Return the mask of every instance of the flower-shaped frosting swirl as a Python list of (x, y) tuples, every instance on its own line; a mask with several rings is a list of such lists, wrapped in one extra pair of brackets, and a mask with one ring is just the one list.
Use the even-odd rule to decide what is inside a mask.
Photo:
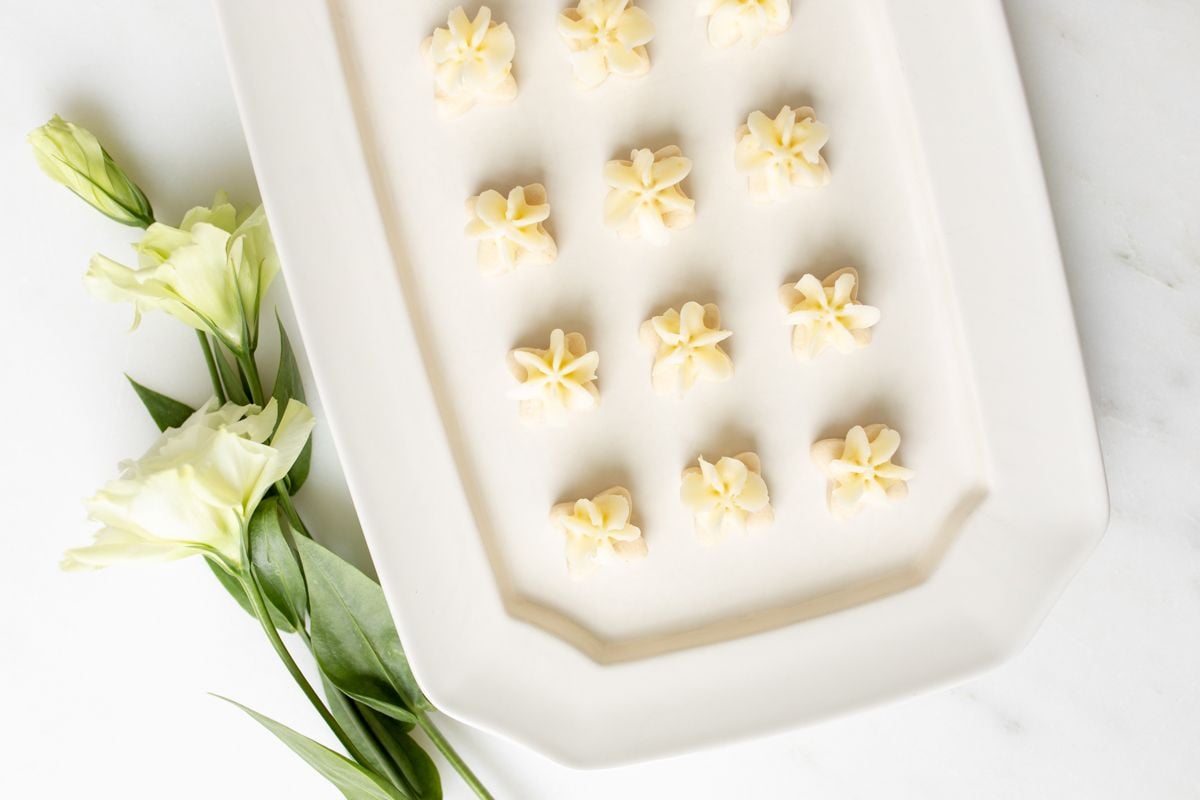
[(708, 17), (708, 38), (713, 47), (724, 48), (744, 39), (756, 46), (764, 36), (779, 34), (786, 30), (791, 20), (790, 0), (702, 0), (696, 14)]
[(889, 499), (898, 499), (907, 495), (907, 482), (915, 475), (914, 471), (893, 463), (892, 460), (901, 442), (900, 434), (886, 425), (875, 424), (864, 427), (856, 426), (849, 431), (844, 439), (835, 438), (818, 441), (812, 447), (812, 457), (830, 479), (828, 501), (830, 510), (835, 518), (842, 519), (855, 515), (865, 507)]
[(770, 505), (767, 487), (761, 475), (760, 461), (755, 453), (746, 452), (733, 457), (722, 457), (714, 464), (699, 456), (697, 467), (691, 467), (683, 472), (680, 498), (693, 514), (696, 533), (704, 542), (714, 542), (731, 533), (743, 533), (748, 529), (767, 525), (773, 521), (773, 511)]
[(871, 342), (871, 329), (880, 319), (880, 309), (856, 302), (859, 283), (857, 271), (852, 268), (844, 268), (831, 274), (821, 281), (811, 274), (804, 275), (797, 283), (784, 285), (778, 292), (787, 314), (785, 322), (793, 326), (792, 349), (797, 358), (808, 360), (818, 355), (830, 344), (842, 354), (866, 346)]
[(440, 111), (448, 115), (460, 114), (479, 102), (502, 103), (511, 101), (517, 95), (517, 86), (512, 74), (512, 63), (515, 52), (515, 41), (507, 23), (494, 24), (490, 8), (482, 5), (472, 22), (460, 5), (449, 13), (447, 28), (438, 28), (421, 45), (422, 53), (435, 70), (435, 100)]
[(556, 329), (551, 333), (549, 349), (520, 348), (509, 351), (508, 366), (520, 385), (511, 393), (519, 402), (520, 417), (527, 422), (545, 421), (555, 426), (565, 423), (567, 412), (592, 409), (598, 404), (599, 394), (595, 381), (600, 356), (594, 351), (588, 351), (585, 339), (580, 333), (564, 334), (563, 329)]
[(618, 560), (628, 561), (643, 558), (647, 553), (647, 546), (639, 528), (631, 524), (633, 505), (630, 493), (624, 487), (613, 487), (590, 499), (581, 499), (556, 505), (552, 508), (550, 517), (553, 527), (563, 534), (566, 540), (566, 558), (570, 574), (575, 578), (583, 577), (597, 565), (608, 564)]
[(489, 190), (467, 200), (467, 208), (470, 219), (465, 230), (467, 237), (479, 240), (477, 251), (477, 264), (484, 274), (495, 275), (510, 272), (521, 266), (551, 263), (557, 256), (556, 244), (543, 225), (550, 213), (545, 190), (541, 184), (514, 187), (505, 198), (499, 191)]
[(683, 192), (681, 184), (691, 170), (692, 163), (677, 146), (668, 146), (655, 152), (645, 149), (633, 150), (630, 160), (611, 160), (605, 165), (604, 178), (610, 189), (605, 202), (605, 223), (627, 239), (643, 237), (655, 243), (666, 243), (670, 231), (687, 227), (695, 220), (694, 201)]
[(748, 175), (748, 186), (753, 198), (761, 203), (783, 200), (794, 186), (815, 187), (827, 185), (831, 178), (829, 167), (819, 150), (829, 141), (829, 131), (825, 125), (817, 121), (811, 108), (803, 107), (794, 110), (785, 105), (773, 120), (761, 111), (753, 111), (736, 133), (735, 165), (739, 171)]
[(632, 5), (632, 0), (581, 0), (577, 7), (565, 10), (559, 17), (558, 28), (570, 51), (575, 78), (584, 88), (593, 88), (603, 83), (609, 74), (613, 73), (626, 77), (638, 77), (648, 72), (651, 63), (645, 46), (653, 37), (655, 32), (653, 24), (646, 12)]
[(656, 392), (683, 394), (690, 390), (697, 380), (720, 382), (731, 378), (733, 368), (731, 359), (719, 344), (732, 335), (731, 331), (721, 329), (719, 309), (715, 304), (702, 305), (692, 301), (684, 304), (680, 310), (671, 309), (643, 323), (640, 334), (642, 341), (655, 352), (652, 374), (652, 385)]

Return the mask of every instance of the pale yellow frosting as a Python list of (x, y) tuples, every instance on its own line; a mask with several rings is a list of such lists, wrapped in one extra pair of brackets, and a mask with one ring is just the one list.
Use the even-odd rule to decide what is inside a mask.
[(569, 49), (575, 78), (584, 88), (592, 88), (604, 82), (610, 73), (626, 77), (636, 77), (646, 74), (650, 67), (649, 55), (645, 46), (655, 35), (654, 25), (645, 11), (634, 6), (631, 0), (581, 0), (576, 7), (567, 9), (559, 17), (558, 30)]
[(565, 334), (560, 328), (551, 333), (549, 348), (545, 349), (527, 348), (513, 349), (508, 355), (509, 370), (520, 383), (511, 395), (519, 400), (520, 417), (527, 422), (545, 421), (553, 425), (563, 425), (569, 412), (592, 410), (599, 402), (599, 393), (596, 383), (596, 371), (599, 361), (598, 353), (588, 350), (584, 337), (578, 333)]
[(517, 95), (517, 87), (512, 72), (512, 63), (515, 52), (515, 41), (507, 23), (493, 23), (491, 9), (482, 5), (472, 21), (460, 6), (450, 11), (447, 28), (437, 28), (421, 45), (422, 54), (434, 68), (436, 102), (440, 111), (448, 115), (463, 113), (477, 103), (502, 103), (511, 101)]
[(514, 187), (506, 198), (500, 192), (489, 190), (467, 200), (467, 208), (470, 218), (465, 230), (467, 237), (479, 240), (477, 251), (477, 263), (482, 273), (492, 275), (508, 273), (521, 266), (552, 263), (557, 255), (556, 243), (542, 224), (549, 218), (550, 210), (544, 187), (540, 184)]
[(828, 184), (831, 178), (829, 166), (819, 152), (829, 140), (829, 132), (826, 126), (816, 120), (812, 109), (808, 107), (793, 109), (785, 105), (773, 120), (761, 111), (753, 111), (736, 133), (735, 164), (737, 169), (747, 175), (747, 181), (752, 197), (758, 202), (773, 202), (785, 199), (794, 187), (818, 187)]
[(697, 11), (698, 15), (708, 17), (708, 39), (714, 47), (725, 48), (743, 39), (756, 46), (763, 37), (780, 34), (788, 28), (791, 18), (790, 0), (701, 0)]
[(748, 452), (732, 457), (722, 457), (714, 464), (699, 456), (697, 467), (691, 467), (684, 471), (681, 488), (681, 499), (693, 515), (696, 533), (704, 542), (714, 542), (731, 533), (740, 533), (770, 524), (774, 519), (766, 484), (761, 475), (761, 464), (756, 454)]
[(581, 499), (556, 505), (552, 508), (550, 516), (552, 526), (565, 537), (568, 569), (573, 577), (582, 577), (593, 570), (596, 565), (606, 565), (620, 560), (629, 561), (643, 558), (647, 553), (646, 543), (639, 528), (631, 524), (633, 507), (631, 495), (625, 488), (617, 486), (609, 489), (590, 499)]
[(913, 478), (914, 471), (891, 462), (901, 442), (900, 433), (882, 424), (854, 426), (843, 439), (836, 438), (817, 441), (812, 448), (812, 457), (829, 478), (828, 505), (834, 517), (840, 519), (851, 517), (867, 506), (907, 496), (907, 482)]
[(732, 335), (732, 331), (721, 329), (719, 308), (714, 304), (702, 305), (693, 301), (684, 304), (680, 310), (669, 309), (643, 323), (640, 333), (641, 340), (655, 352), (652, 373), (652, 385), (656, 392), (667, 394), (683, 394), (690, 390), (697, 381), (721, 382), (730, 379), (733, 369), (732, 361), (719, 344)]
[(665, 243), (669, 238), (669, 232), (690, 226), (695, 219), (694, 202), (683, 192), (681, 184), (691, 170), (692, 162), (675, 146), (669, 146), (652, 153), (649, 149), (633, 150), (630, 160), (611, 160), (605, 165), (604, 178), (610, 189), (605, 202), (605, 223), (626, 238), (645, 238), (656, 243)]
[(784, 285), (778, 293), (787, 315), (784, 322), (793, 326), (792, 348), (797, 358), (808, 360), (818, 355), (829, 345), (843, 354), (868, 345), (871, 340), (871, 328), (880, 321), (880, 312), (877, 308), (857, 302), (859, 282), (857, 271), (852, 268), (845, 268), (832, 273), (822, 281), (811, 274), (804, 275), (797, 283)]

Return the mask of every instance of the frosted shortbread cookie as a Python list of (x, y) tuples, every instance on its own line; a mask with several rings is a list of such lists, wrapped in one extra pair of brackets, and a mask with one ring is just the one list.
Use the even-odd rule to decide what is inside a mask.
[(640, 330), (640, 338), (645, 345), (654, 351), (654, 360), (651, 374), (653, 388), (657, 393), (683, 395), (689, 391), (697, 381), (720, 382), (730, 379), (733, 371), (732, 360), (719, 344), (733, 333), (720, 327), (720, 312), (715, 304), (702, 305), (692, 301), (684, 304), (680, 310), (670, 309), (644, 322)]
[(494, 24), (490, 8), (482, 5), (472, 22), (460, 6), (450, 11), (447, 28), (438, 28), (421, 43), (421, 53), (434, 69), (435, 101), (441, 113), (450, 116), (460, 114), (478, 103), (507, 103), (516, 97), (517, 86), (511, 70), (515, 50), (515, 41), (507, 23)]
[(807, 360), (818, 355), (829, 345), (843, 354), (868, 345), (872, 337), (871, 328), (880, 321), (880, 312), (878, 308), (857, 302), (859, 279), (857, 271), (852, 268), (843, 268), (832, 273), (822, 280), (811, 274), (804, 275), (798, 282), (780, 287), (778, 295), (786, 313), (785, 323), (793, 326), (792, 349), (798, 359)]
[(510, 272), (521, 266), (548, 264), (555, 260), (557, 253), (556, 243), (543, 225), (551, 213), (545, 190), (541, 183), (514, 187), (506, 197), (496, 190), (487, 190), (467, 201), (468, 221), (465, 232), (468, 237), (479, 241), (477, 252), (477, 263), (481, 272), (488, 275), (497, 275)]
[(812, 458), (829, 478), (828, 505), (833, 517), (840, 519), (852, 517), (868, 506), (907, 496), (907, 482), (915, 475), (914, 471), (891, 462), (901, 442), (900, 433), (882, 424), (852, 427), (844, 439), (836, 438), (821, 440), (812, 445)]
[(583, 88), (594, 88), (604, 82), (610, 73), (629, 78), (642, 76), (650, 70), (650, 61), (646, 46), (655, 34), (654, 25), (645, 11), (634, 6), (631, 0), (580, 0), (578, 5), (561, 13), (558, 22), (558, 30), (568, 47), (575, 79)]
[(510, 394), (519, 401), (519, 413), (522, 420), (531, 423), (545, 422), (556, 426), (565, 424), (569, 412), (592, 410), (599, 403), (599, 392), (596, 384), (599, 356), (597, 352), (588, 350), (584, 336), (578, 333), (566, 333), (561, 329), (555, 329), (551, 334), (548, 349), (518, 348), (510, 351), (507, 358), (508, 367), (519, 384)]
[(604, 179), (610, 190), (605, 200), (604, 213), (605, 224), (627, 238), (644, 238), (659, 244), (668, 242), (670, 232), (687, 227), (695, 221), (695, 203), (683, 192), (681, 184), (691, 170), (692, 163), (677, 146), (669, 146), (653, 152), (646, 148), (632, 151), (630, 160), (611, 160), (605, 164)]
[(785, 199), (795, 187), (820, 187), (828, 184), (831, 179), (830, 169), (820, 152), (829, 139), (829, 128), (816, 120), (812, 109), (808, 107), (794, 109), (785, 105), (773, 120), (761, 111), (754, 111), (736, 133), (735, 164), (738, 171), (747, 175), (747, 182), (751, 195), (757, 202), (768, 203)]
[(752, 46), (756, 45), (766, 36), (778, 35), (787, 29), (791, 20), (790, 0), (703, 0), (698, 4), (697, 15), (708, 17), (708, 37), (711, 44), (718, 48), (728, 47), (742, 40), (748, 41)]
[(609, 489), (592, 498), (557, 504), (551, 509), (550, 518), (553, 528), (564, 536), (566, 557), (569, 572), (575, 578), (583, 577), (599, 565), (605, 565), (620, 561), (638, 560), (645, 557), (648, 549), (640, 529), (631, 524), (633, 509), (632, 497), (626, 489), (618, 486)]
[(722, 457), (713, 465), (702, 456), (698, 457), (698, 466), (687, 468), (683, 474), (680, 496), (683, 503), (691, 511), (697, 536), (706, 543), (712, 543), (732, 533), (738, 534), (769, 525), (774, 519), (766, 484), (762, 477), (760, 461), (756, 453), (746, 452), (733, 457)]

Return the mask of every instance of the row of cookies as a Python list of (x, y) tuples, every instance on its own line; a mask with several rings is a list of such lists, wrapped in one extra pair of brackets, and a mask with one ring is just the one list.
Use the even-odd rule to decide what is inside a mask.
[[(511, 394), (519, 401), (520, 417), (525, 421), (564, 425), (570, 413), (594, 409), (599, 401), (598, 377), (599, 353), (589, 349), (583, 334), (554, 329), (546, 348), (522, 347), (509, 351), (506, 362), (518, 385)], [(686, 395), (697, 382), (722, 382), (732, 377), (733, 362), (721, 344), (734, 333), (722, 327), (718, 305), (688, 301), (678, 309), (670, 308), (642, 323), (640, 340), (654, 353), (650, 384), (658, 394)], [(811, 359), (831, 347), (844, 354), (870, 344), (872, 329), (880, 320), (880, 309), (858, 302), (859, 274), (852, 268), (843, 268), (821, 279), (807, 273), (798, 282), (780, 287), (779, 296), (785, 312), (784, 322), (792, 327), (792, 350), (799, 360)]]
[[(478, 103), (505, 103), (517, 96), (517, 84), (512, 72), (517, 43), (507, 23), (495, 21), (489, 7), (481, 6), (472, 20), (460, 5), (449, 13), (446, 28), (438, 28), (421, 43), (421, 53), (434, 70), (435, 100), (440, 110), (448, 116), (463, 113)], [(647, 74), (651, 68), (647, 46), (656, 33), (650, 16), (630, 0), (583, 0), (559, 14), (557, 28), (567, 48), (576, 84), (591, 89), (605, 82), (611, 73), (629, 79)], [(790, 25), (790, 0), (703, 0), (696, 11), (708, 19), (709, 41), (721, 49), (742, 40), (755, 44), (765, 36), (781, 33)]]
[[(899, 432), (881, 424), (851, 427), (845, 437), (820, 440), (812, 444), (811, 455), (828, 479), (827, 504), (834, 518), (845, 519), (876, 503), (907, 496), (907, 483), (914, 475), (914, 471), (893, 462), (901, 441)], [(729, 535), (766, 527), (775, 520), (759, 457), (750, 451), (709, 461), (702, 456), (681, 475), (680, 500), (691, 515), (697, 537), (704, 543), (713, 543)], [(618, 485), (595, 496), (555, 505), (550, 512), (551, 525), (564, 539), (567, 564), (571, 575), (582, 578), (596, 566), (645, 558), (649, 550), (640, 528), (633, 524), (634, 511), (632, 494)]]

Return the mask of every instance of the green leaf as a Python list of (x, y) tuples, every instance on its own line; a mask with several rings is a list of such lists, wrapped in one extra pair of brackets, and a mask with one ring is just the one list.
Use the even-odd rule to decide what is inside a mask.
[[(431, 779), (412, 767), (413, 758), (396, 746), (389, 747), (384, 743), (385, 739), (399, 740), (406, 737), (413, 725), (398, 721), (377, 713), (353, 700), (338, 689), (322, 673), (321, 678), (325, 697), (332, 714), (349, 737), (367, 766), (378, 774), (388, 776), (392, 774), (389, 770), (399, 765), (399, 776), (407, 782), (403, 789), (421, 798), (441, 796), (421, 793), (408, 782), (406, 775), (411, 774), (418, 778), (422, 786), (435, 785), (440, 793), (440, 777), (436, 775)], [(397, 749), (396, 755), (388, 755)], [(374, 730), (374, 735), (368, 732)]]
[[(281, 416), (291, 398), (305, 403), (306, 398), (298, 363), (285, 328), (277, 313), (276, 318), (279, 332), (280, 346), (280, 358), (272, 396), (276, 399)], [(311, 435), (288, 474), (289, 491), (293, 494), (297, 493), (306, 480), (310, 471), (312, 450), (312, 440)]]
[(353, 761), (290, 728), (227, 698), (219, 698), (239, 708), (265, 727), (318, 772), (337, 787), (348, 800), (412, 800), (409, 796), (392, 786), (379, 776)]
[(277, 499), (273, 497), (263, 501), (253, 515), (249, 525), (249, 542), (251, 566), (268, 603), (285, 617), (293, 629), (302, 629), (307, 613), (308, 601), (304, 577), (298, 561), (289, 544), (283, 528), (285, 524)]
[(413, 721), (410, 709), (432, 709), (413, 677), (379, 585), (327, 549), (307, 538), (299, 537), (295, 540), (307, 583), (310, 606), (312, 650), (321, 669), (334, 685), (353, 698), (373, 708), (407, 722)]
[(127, 379), (141, 400), (160, 431), (181, 426), (186, 419), (192, 415), (195, 410), (187, 405), (148, 388), (140, 384), (131, 377), (126, 375)]
[[(394, 760), (398, 765), (403, 775), (416, 790), (423, 800), (440, 800), (442, 796), (442, 789), (439, 772), (432, 758), (410, 735), (397, 733), (391, 738), (398, 747), (389, 749)], [(385, 724), (391, 720), (382, 719)]]
[(247, 405), (251, 402), (248, 393), (243, 384), (239, 371), (227, 359), (221, 347), (213, 347), (213, 356), (228, 400), (239, 405)]
[[(206, 556), (205, 562), (218, 580), (243, 610), (252, 617), (257, 617), (241, 583), (237, 578), (231, 575), (222, 567)], [(288, 618), (268, 599), (267, 604), (272, 621), (277, 629), (289, 633), (295, 630)]]

